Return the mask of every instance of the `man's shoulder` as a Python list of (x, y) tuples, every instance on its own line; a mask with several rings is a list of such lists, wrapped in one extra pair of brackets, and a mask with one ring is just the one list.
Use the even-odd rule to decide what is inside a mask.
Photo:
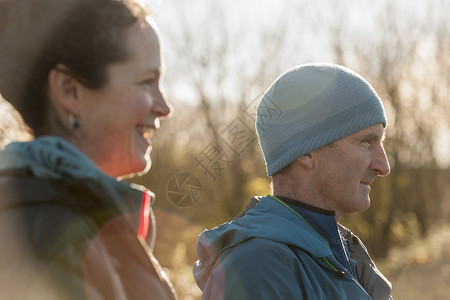
[(266, 238), (256, 237), (247, 240), (233, 247), (225, 249), (220, 256), (221, 262), (226, 265), (231, 265), (238, 266), (242, 268), (260, 268), (264, 266), (262, 264), (271, 262), (276, 265), (282, 264), (292, 266), (298, 260), (299, 252), (303, 252), (301, 250), (290, 245)]
[(301, 277), (302, 281), (308, 279), (303, 277), (303, 263), (295, 252), (300, 250), (283, 243), (264, 238), (255, 237), (247, 240), (233, 247), (226, 249), (217, 260), (209, 278), (207, 286), (204, 292), (213, 295), (212, 299), (223, 292), (224, 298), (229, 299), (280, 299), (280, 297), (287, 299), (293, 299), (302, 294), (302, 288), (298, 281)]

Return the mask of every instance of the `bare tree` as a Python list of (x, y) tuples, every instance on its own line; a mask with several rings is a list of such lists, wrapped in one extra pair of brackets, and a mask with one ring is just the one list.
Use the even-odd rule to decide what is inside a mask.
[[(225, 2), (206, 2), (202, 7), (202, 13), (197, 12), (195, 19), (189, 14), (188, 5), (178, 4), (172, 8), (179, 27), (160, 25), (162, 30), (167, 29), (165, 44), (167, 51), (167, 74), (166, 81), (169, 94), (182, 82), (192, 103), (175, 98), (175, 117), (164, 125), (157, 139), (153, 157), (162, 156), (173, 152), (169, 149), (162, 149), (162, 144), (172, 148), (180, 136), (191, 136), (190, 142), (183, 144), (183, 162), (167, 171), (167, 166), (153, 179), (149, 173), (148, 180), (153, 182), (158, 181), (162, 187), (167, 186), (161, 181), (161, 172), (168, 173), (164, 180), (170, 180), (170, 173), (187, 172), (199, 178), (202, 184), (202, 195), (203, 207), (201, 211), (195, 209), (183, 212), (209, 226), (230, 218), (239, 212), (248, 200), (244, 194), (246, 182), (250, 179), (264, 174), (264, 164), (259, 149), (254, 128), (254, 116), (251, 111), (258, 99), (271, 83), (285, 68), (283, 62), (290, 50), (286, 47), (287, 24), (283, 22), (260, 27), (253, 27), (251, 18), (246, 22), (237, 23), (232, 20), (237, 17), (224, 8)], [(182, 131), (173, 130), (186, 120), (190, 126), (184, 126)], [(158, 163), (156, 159), (153, 167), (158, 168)], [(247, 13), (257, 13), (256, 9)], [(164, 134), (166, 129), (171, 134)]]

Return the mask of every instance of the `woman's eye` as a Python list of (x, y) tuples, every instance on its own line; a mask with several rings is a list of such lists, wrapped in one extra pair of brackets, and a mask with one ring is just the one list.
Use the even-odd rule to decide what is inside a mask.
[(141, 83), (143, 85), (152, 85), (154, 83), (155, 79), (151, 78), (153, 79), (150, 79), (146, 80)]
[(151, 87), (158, 86), (159, 84), (160, 77), (159, 74), (153, 74), (146, 77), (142, 77), (142, 82), (141, 80), (140, 85), (144, 86), (145, 87)]

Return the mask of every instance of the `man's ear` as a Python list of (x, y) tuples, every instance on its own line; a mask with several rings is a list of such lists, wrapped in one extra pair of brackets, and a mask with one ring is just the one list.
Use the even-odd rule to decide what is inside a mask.
[(306, 154), (305, 154), (297, 158), (296, 161), (301, 164), (304, 168), (310, 169), (314, 168), (315, 164), (315, 156), (313, 152), (311, 152)]
[(63, 109), (67, 114), (78, 115), (80, 110), (79, 105), (80, 105), (79, 96), (79, 81), (75, 79), (71, 73), (70, 69), (64, 65), (59, 64), (51, 70), (49, 74), (48, 80), (49, 88), (49, 96), (56, 106)]

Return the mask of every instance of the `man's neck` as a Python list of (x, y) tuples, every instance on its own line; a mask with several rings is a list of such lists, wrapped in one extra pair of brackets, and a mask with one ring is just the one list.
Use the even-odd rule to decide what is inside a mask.
[(314, 195), (312, 194), (310, 189), (305, 189), (300, 191), (283, 189), (284, 190), (277, 189), (274, 187), (273, 191), (273, 195), (275, 195), (290, 198), (311, 206), (321, 209), (329, 211), (335, 211), (335, 217), (337, 223), (343, 217), (341, 212), (334, 209), (334, 207), (329, 207), (324, 200), (322, 201), (320, 196)]

